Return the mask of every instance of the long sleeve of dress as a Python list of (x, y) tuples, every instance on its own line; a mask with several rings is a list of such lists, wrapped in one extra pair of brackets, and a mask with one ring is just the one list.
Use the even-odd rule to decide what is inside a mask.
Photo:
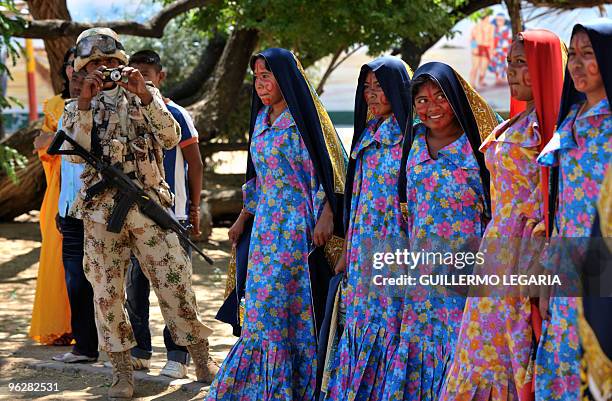
[(242, 185), (243, 201), (243, 208), (250, 213), (254, 215), (259, 201), (259, 195), (258, 190), (257, 177), (254, 177)]

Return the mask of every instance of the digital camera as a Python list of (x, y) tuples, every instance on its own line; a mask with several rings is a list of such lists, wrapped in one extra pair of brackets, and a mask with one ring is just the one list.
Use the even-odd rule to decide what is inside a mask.
[(123, 67), (119, 67), (115, 68), (107, 68), (103, 70), (102, 71), (104, 78), (104, 82), (117, 82), (125, 80), (123, 78), (123, 74), (122, 76)]

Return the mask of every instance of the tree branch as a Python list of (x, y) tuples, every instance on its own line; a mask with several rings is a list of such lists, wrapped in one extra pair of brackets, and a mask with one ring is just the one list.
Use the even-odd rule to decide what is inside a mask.
[(120, 34), (125, 34), (146, 37), (154, 37), (158, 38), (162, 37), (165, 27), (171, 19), (192, 9), (202, 7), (206, 4), (207, 0), (179, 0), (170, 4), (165, 7), (147, 23), (140, 23), (133, 21), (104, 21), (93, 23), (84, 23), (65, 20), (50, 19), (40, 20), (33, 20), (28, 23), (26, 29), (15, 34), (16, 37), (50, 39), (64, 36), (77, 35), (84, 30), (94, 27), (108, 27)]
[(342, 58), (338, 60), (338, 59), (344, 50), (340, 49), (333, 57), (327, 69), (318, 85), (316, 89), (318, 95), (320, 96), (324, 91), (324, 86), (327, 80), (332, 73), (345, 61), (351, 56), (364, 46), (360, 45), (354, 48), (346, 53)]
[(565, 1), (543, 0), (528, 0), (528, 2), (537, 7), (545, 7), (557, 9), (569, 10), (579, 8), (600, 7), (605, 4), (609, 4), (611, 2), (608, 0), (579, 0)]
[(227, 39), (225, 35), (217, 33), (212, 37), (203, 51), (197, 64), (186, 79), (164, 92), (165, 96), (169, 97), (179, 104), (185, 106), (184, 101), (196, 95), (201, 94), (202, 89), (206, 81), (212, 74), (217, 63), (220, 58), (225, 46)]
[(319, 96), (321, 96), (322, 95), (324, 86), (328, 78), (331, 74), (334, 68), (334, 65), (337, 60), (340, 56), (343, 51), (344, 51), (344, 47), (340, 47), (334, 54), (330, 62), (319, 83), (317, 86), (316, 91)]

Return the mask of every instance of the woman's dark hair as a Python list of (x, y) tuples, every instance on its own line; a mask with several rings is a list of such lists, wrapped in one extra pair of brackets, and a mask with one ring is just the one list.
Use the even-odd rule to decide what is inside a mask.
[[(414, 103), (414, 100), (421, 86), (428, 82), (435, 82), (433, 79), (426, 75), (421, 75), (411, 81), (411, 93), (413, 101)], [(436, 85), (438, 85), (437, 82)]]
[[(582, 26), (577, 26), (573, 29), (572, 38), (576, 33), (580, 33), (580, 32), (584, 33), (588, 35), (588, 33), (586, 29)], [(590, 41), (590, 36), (589, 39)], [(571, 38), (570, 39), (571, 41)]]
[(255, 63), (258, 59), (262, 59), (264, 62), (266, 70), (270, 71), (271, 72), (272, 71), (269, 66), (267, 60), (262, 55), (258, 54), (252, 56), (249, 64), (252, 71), (254, 72), (254, 69)]
[(76, 57), (76, 47), (71, 47), (65, 54), (63, 59), (63, 63), (61, 68), (60, 73), (63, 79), (63, 85), (61, 94), (62, 98), (66, 99), (70, 98), (69, 84), (69, 80), (66, 71), (66, 67), (74, 65), (73, 62), (69, 62), (70, 56)]

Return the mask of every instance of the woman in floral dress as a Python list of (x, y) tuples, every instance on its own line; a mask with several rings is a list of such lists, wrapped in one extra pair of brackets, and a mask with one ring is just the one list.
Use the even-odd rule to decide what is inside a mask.
[(310, 279), (309, 255), (315, 246), (322, 246), (332, 235), (334, 214), (338, 215), (336, 194), (343, 192), (345, 156), (341, 143), (327, 115), (305, 77), (298, 61), (292, 53), (284, 49), (268, 49), (254, 57), (251, 64), (254, 80), (247, 182), (244, 186), (244, 209), (228, 235), (235, 244), (242, 234), (246, 219), (254, 219), (250, 242), (246, 283), (245, 314), (241, 336), (229, 353), (212, 385), (207, 400), (284, 400), (314, 400), (316, 379), (316, 334), (312, 295), (315, 284)]
[[(480, 251), (487, 252), (485, 271), (492, 274), (517, 274), (522, 236), (528, 241), (534, 236), (544, 237), (545, 233), (544, 204), (542, 197), (541, 168), (536, 162), (537, 155), (552, 136), (563, 84), (564, 45), (556, 35), (548, 31), (535, 30), (519, 33), (508, 54), (508, 81), (513, 99), (526, 102), (526, 110), (498, 126), (481, 146), (491, 177), (492, 219), (485, 232)], [(533, 366), (531, 356), (535, 353), (532, 324), (532, 306), (529, 297), (471, 297), (467, 299), (455, 355), (440, 400), (525, 401), (533, 399), (532, 388)], [(521, 254), (521, 260), (525, 260), (527, 255)], [(534, 253), (531, 258), (537, 258), (538, 254)]]
[[(467, 82), (449, 66), (442, 63), (433, 62), (422, 65), (415, 73), (412, 83), (412, 94), (415, 110), (420, 122), (411, 128), (404, 144), (403, 163), (406, 180), (400, 183), (400, 196), (406, 204), (407, 229), (411, 251), (435, 251), (439, 252), (464, 250), (484, 233), (489, 214), (488, 173), (478, 149), (482, 138), (490, 133), (497, 123), (497, 116)], [(463, 297), (440, 293), (444, 288), (417, 287), (408, 289), (401, 324), (400, 358), (393, 371), (393, 399), (414, 400), (434, 400), (438, 397), (444, 375), (451, 361), (464, 304)], [(435, 266), (418, 265), (414, 271), (421, 274)]]
[(357, 87), (355, 106), (355, 132), (352, 143), (347, 177), (345, 200), (346, 209), (345, 213), (347, 232), (344, 253), (335, 270), (343, 272), (348, 265), (348, 284), (346, 290), (346, 321), (332, 370), (328, 388), (324, 389), (328, 400), (395, 400), (390, 390), (392, 384), (389, 376), (392, 367), (397, 361), (397, 351), (404, 298), (388, 294), (380, 287), (373, 285), (372, 253), (377, 251), (390, 241), (396, 241), (406, 237), (396, 184), (400, 173), (401, 151), (405, 132), (411, 121), (410, 78), (409, 67), (396, 57), (384, 56), (362, 66)]
[[(554, 238), (578, 238), (570, 244), (572, 250), (560, 246), (559, 240), (550, 242), (552, 248), (543, 260), (544, 266), (555, 269), (559, 261), (575, 260), (586, 252), (580, 240), (590, 236), (601, 186), (610, 163), (612, 152), (612, 115), (610, 107), (612, 96), (612, 59), (609, 52), (612, 47), (612, 19), (600, 19), (587, 24), (574, 25), (568, 55), (568, 61), (557, 131), (537, 160), (544, 166), (556, 166), (551, 172), (552, 192), (553, 201), (557, 197), (557, 207), (554, 215)], [(542, 334), (536, 356), (536, 400), (576, 400), (580, 398), (580, 366), (581, 350), (578, 334), (578, 298), (569, 296), (552, 296), (548, 302), (539, 302), (544, 319)]]

